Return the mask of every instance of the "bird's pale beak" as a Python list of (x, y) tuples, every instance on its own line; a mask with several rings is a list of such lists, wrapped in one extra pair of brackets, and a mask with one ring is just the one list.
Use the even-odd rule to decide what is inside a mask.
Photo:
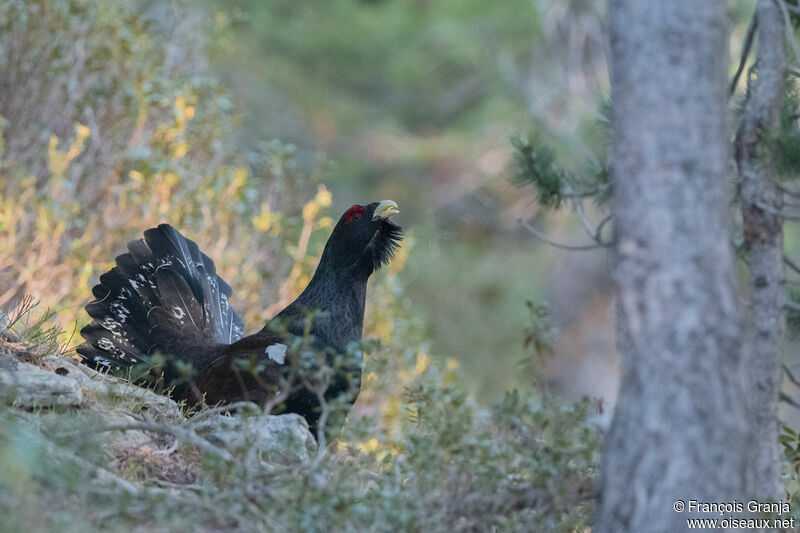
[(389, 200), (386, 200), (379, 202), (375, 209), (373, 217), (373, 221), (379, 218), (387, 219), (399, 213), (398, 205), (396, 202)]

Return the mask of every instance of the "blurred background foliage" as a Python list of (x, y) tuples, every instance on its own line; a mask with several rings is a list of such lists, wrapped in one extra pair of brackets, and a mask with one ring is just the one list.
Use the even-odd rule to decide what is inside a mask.
[[(179, 2), (125, 1), (8, 2), (1, 4), (0, 125), (3, 129), (0, 235), (0, 307), (7, 308), (27, 292), (55, 310), (58, 323), (70, 334), (86, 320), (82, 308), (91, 286), (128, 241), (159, 221), (170, 221), (199, 243), (235, 289), (234, 303), (253, 327), (294, 296), (313, 268), (333, 217), (352, 203), (390, 197), (400, 203), (413, 252), (392, 269), (430, 339), (430, 351), (457, 360), (479, 398), (497, 400), (507, 388), (529, 382), (518, 379), (519, 361), (525, 359), (526, 302), (550, 296), (556, 321), (566, 324), (580, 314), (580, 307), (553, 296), (548, 272), (555, 261), (585, 282), (568, 281), (584, 298), (603, 277), (601, 256), (586, 264), (537, 246), (517, 228), (516, 218), (537, 214), (532, 194), (520, 194), (508, 180), (509, 134), (543, 126), (557, 133), (556, 152), (592, 153), (584, 139), (599, 139), (594, 103), (606, 90), (601, 11), (594, 2), (514, 2), (512, 6), (458, 1), (210, 2), (190, 6)], [(575, 225), (565, 218), (553, 223), (567, 231)], [(370, 327), (385, 334), (390, 327), (377, 321)]]
[[(602, 3), (585, 0), (513, 0), (509, 2), (359, 0), (158, 2), (150, 0), (24, 2), (5, 0), (0, 11), (0, 129), (0, 308), (7, 308), (28, 292), (56, 311), (59, 324), (70, 334), (86, 320), (82, 307), (97, 276), (112, 265), (113, 256), (145, 228), (167, 220), (200, 244), (234, 288), (234, 303), (253, 328), (292, 298), (311, 273), (332, 221), (347, 205), (389, 197), (399, 203), (409, 236), (402, 260), (377, 282), (394, 284), (411, 303), (434, 353), (457, 361), (480, 400), (498, 400), (507, 388), (530, 383), (518, 366), (531, 355), (525, 345), (526, 302), (548, 299), (558, 335), (545, 380), (567, 396), (598, 395), (613, 400), (616, 377), (606, 256), (601, 252), (579, 255), (544, 247), (519, 227), (517, 219), (526, 218), (559, 242), (583, 239), (580, 223), (565, 210), (544, 219), (541, 192), (515, 187), (512, 138), (546, 140), (548, 160), (572, 176), (605, 171), (608, 82)], [(732, 57), (736, 57), (753, 1), (730, 1)], [(392, 324), (371, 319), (370, 330), (385, 338)], [(599, 222), (603, 214), (589, 205), (586, 216)], [(371, 296), (370, 307), (383, 305)]]
[[(2, 18), (3, 87), (0, 93), (0, 114), (3, 118), (2, 199), (0, 263), (2, 270), (0, 305), (5, 308), (28, 292), (56, 311), (59, 323), (69, 331), (86, 321), (80, 308), (97, 276), (112, 266), (124, 243), (153, 225), (166, 220), (185, 230), (216, 262), (224, 277), (251, 289), (237, 293), (239, 308), (254, 321), (264, 316), (261, 300), (273, 297), (293, 263), (286, 255), (306, 224), (320, 230), (327, 220), (306, 220), (296, 211), (270, 213), (269, 206), (281, 202), (297, 205), (303, 197), (330, 204), (327, 194), (314, 196), (305, 173), (301, 179), (292, 162), (294, 149), (274, 141), (253, 154), (250, 165), (231, 140), (235, 120), (229, 98), (204, 68), (204, 37), (187, 27), (165, 35), (125, 3), (65, 2), (3, 2)], [(198, 24), (173, 14), (173, 19), (183, 25)]]
[[(86, 319), (82, 307), (97, 276), (112, 265), (113, 256), (145, 228), (167, 220), (200, 244), (234, 288), (234, 303), (253, 328), (292, 298), (311, 272), (333, 218), (351, 204), (390, 197), (401, 205), (400, 222), (410, 230), (406, 250), (389, 277), (411, 303), (434, 353), (457, 361), (478, 398), (495, 401), (510, 387), (530, 383), (518, 366), (531, 355), (524, 345), (528, 301), (548, 300), (558, 335), (545, 380), (567, 396), (598, 395), (613, 401), (616, 375), (606, 257), (602, 252), (579, 255), (547, 248), (521, 229), (516, 221), (523, 217), (562, 243), (581, 240), (581, 224), (565, 210), (546, 218), (534, 189), (517, 189), (510, 137), (545, 139), (548, 159), (571, 176), (604, 171), (608, 90), (603, 4), (587, 0), (513, 0), (509, 2), (360, 0), (159, 2), (151, 0), (21, 2), (5, 0), (0, 11), (0, 127), (3, 133), (0, 148), (0, 309), (30, 293), (57, 312), (58, 325), (73, 333)], [(732, 58), (737, 55), (753, 1), (730, 1)], [(391, 320), (369, 325), (385, 338)], [(599, 222), (603, 214), (589, 206), (586, 216)]]
[[(401, 277), (407, 294), (425, 325), (433, 351), (459, 360), (474, 390), (484, 400), (497, 400), (507, 388), (520, 384), (518, 363), (527, 357), (522, 332), (527, 323), (526, 301), (549, 297), (560, 326), (580, 316), (580, 306), (602, 282), (603, 257), (591, 258), (588, 265), (538, 246), (518, 228), (517, 217), (538, 214), (533, 194), (521, 194), (509, 181), (510, 135), (544, 128), (553, 136), (561, 164), (576, 166), (566, 154), (586, 159), (603, 147), (602, 128), (597, 123), (596, 104), (607, 92), (602, 3), (587, 1), (517, 1), (493, 3), (456, 0), (400, 2), (396, 1), (259, 1), (207, 2), (205, 6), (224, 30), (211, 50), (211, 67), (246, 111), (237, 142), (246, 147), (255, 139), (277, 137), (297, 145), (301, 156), (315, 161), (320, 152), (333, 162), (325, 179), (341, 208), (362, 198), (392, 198), (401, 204), (402, 220), (413, 233), (415, 246)], [(568, 282), (582, 302), (577, 305), (550, 293)], [(566, 233), (578, 227), (564, 217), (552, 223)], [(553, 288), (550, 272), (555, 266), (568, 270)], [(607, 340), (593, 348), (608, 351)]]

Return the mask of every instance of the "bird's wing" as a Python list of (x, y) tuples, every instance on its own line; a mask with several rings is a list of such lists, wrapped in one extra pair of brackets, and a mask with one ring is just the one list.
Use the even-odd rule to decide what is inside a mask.
[[(206, 367), (196, 379), (196, 393), (204, 397), (205, 402), (211, 405), (222, 402), (227, 403), (241, 400), (252, 401), (260, 404), (275, 397), (281, 389), (289, 372), (289, 365), (286, 359), (288, 345), (281, 336), (268, 330), (264, 330), (243, 338), (233, 344), (222, 348), (219, 355)], [(201, 398), (193, 398), (197, 401)]]

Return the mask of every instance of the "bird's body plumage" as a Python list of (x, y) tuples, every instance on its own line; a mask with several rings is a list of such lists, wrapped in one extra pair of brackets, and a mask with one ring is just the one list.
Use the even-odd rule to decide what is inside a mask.
[[(117, 257), (114, 269), (102, 275), (92, 291), (95, 299), (85, 307), (94, 320), (80, 331), (85, 341), (77, 350), (86, 363), (113, 371), (160, 361), (159, 380), (170, 389), (173, 397), (191, 402), (228, 403), (243, 399), (263, 403), (276, 396), (282, 387), (292, 387), (282, 400), (282, 411), (302, 414), (312, 427), (317, 423), (319, 402), (315, 392), (298, 383), (298, 368), (283, 355), (293, 338), (310, 334), (314, 348), (326, 354), (329, 364), (353, 342), (361, 339), (368, 276), (390, 260), (401, 238), (402, 230), (388, 219), (398, 211), (394, 202), (387, 201), (352, 207), (343, 215), (331, 234), (312, 280), (300, 296), (253, 335), (244, 336), (243, 321), (228, 304), (233, 290), (216, 272), (213, 261), (200, 251), (197, 245), (166, 223), (145, 232), (144, 239), (129, 242), (128, 252)], [(338, 367), (326, 392), (325, 398), (344, 392), (348, 383), (360, 383), (360, 361)], [(242, 370), (247, 362), (258, 370), (249, 372)]]

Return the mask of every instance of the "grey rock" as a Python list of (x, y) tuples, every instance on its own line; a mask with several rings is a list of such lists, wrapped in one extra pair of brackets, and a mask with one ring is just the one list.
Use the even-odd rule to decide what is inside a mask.
[[(118, 463), (120, 458), (147, 445), (154, 450), (162, 449), (158, 441), (165, 439), (164, 435), (152, 434), (142, 430), (133, 429), (122, 431), (111, 431), (106, 434), (106, 444), (103, 451), (113, 464)], [(138, 418), (119, 410), (109, 410), (101, 413), (103, 423), (108, 426), (123, 426), (129, 424), (136, 424), (142, 422)]]
[(0, 365), (0, 401), (7, 404), (25, 408), (56, 407), (79, 407), (83, 401), (83, 393), (81, 385), (76, 379), (45, 370), (30, 364), (16, 361), (12, 364)]
[(237, 416), (232, 417), (221, 415), (217, 415), (197, 423), (196, 428), (199, 434), (217, 446), (223, 447), (234, 453), (256, 453), (262, 461), (272, 464), (297, 464), (309, 462), (317, 450), (317, 443), (308, 428), (306, 421), (297, 414), (279, 415)]
[(165, 415), (171, 419), (182, 419), (178, 404), (168, 397), (137, 386), (128, 381), (99, 372), (79, 363), (76, 359), (70, 357), (54, 355), (49, 355), (41, 359), (42, 366), (52, 370), (57, 374), (74, 378), (80, 383), (88, 397), (100, 398), (105, 400), (112, 399), (117, 406), (134, 411), (145, 411), (154, 416)]

